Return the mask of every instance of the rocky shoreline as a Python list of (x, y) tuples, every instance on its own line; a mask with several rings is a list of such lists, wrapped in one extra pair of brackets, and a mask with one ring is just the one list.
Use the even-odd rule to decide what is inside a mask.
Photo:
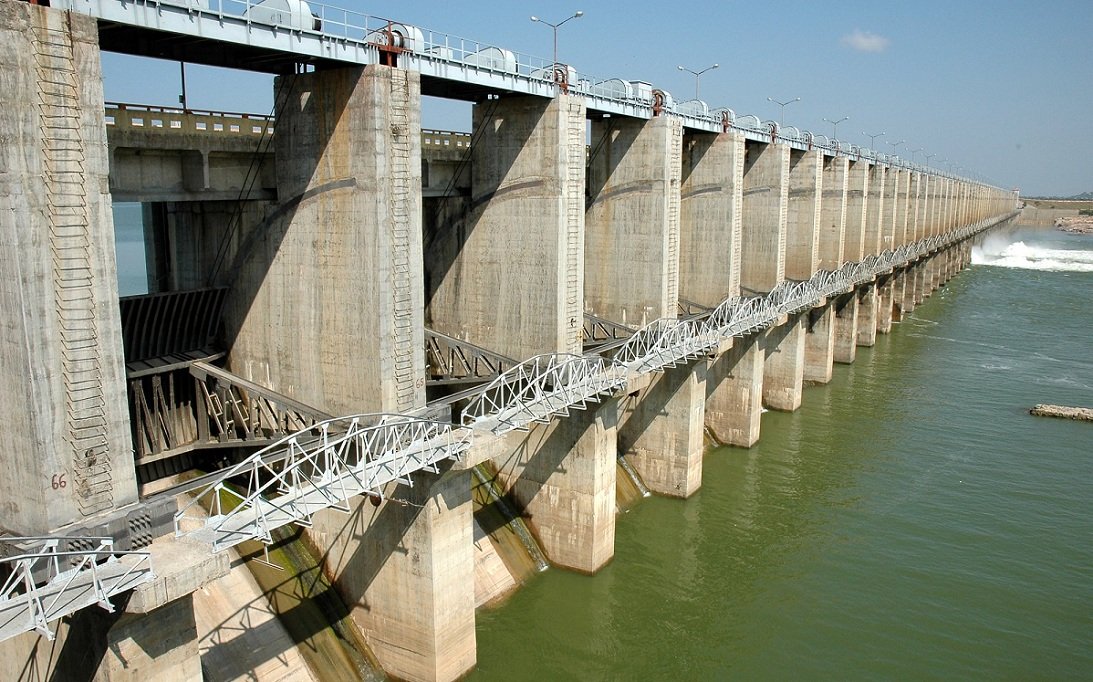
[(1063, 217), (1055, 220), (1054, 225), (1057, 229), (1070, 233), (1093, 235), (1093, 216), (1079, 216), (1075, 217)]

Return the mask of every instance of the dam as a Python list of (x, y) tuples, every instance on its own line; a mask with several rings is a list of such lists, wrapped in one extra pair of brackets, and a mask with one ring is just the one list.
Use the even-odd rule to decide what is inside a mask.
[[(807, 384), (821, 384), (968, 265), (975, 240), (1016, 216), (1017, 197), (1007, 190), (695, 100), (680, 102), (646, 82), (586, 77), (570, 67), (388, 21), (323, 11), (317, 28), (286, 28), (196, 2), (53, 1), (50, 7), (0, 0), (4, 155), (2, 276), (5, 476), (0, 489), (4, 590), (0, 595), (0, 666), (5, 678), (201, 679), (195, 594), (232, 572), (231, 551), (247, 542), (273, 545), (280, 529), (299, 527), (382, 671), (401, 680), (454, 680), (474, 668), (476, 605), (491, 597), (476, 568), (477, 535), (472, 490), (484, 464), (551, 566), (593, 575), (613, 559), (619, 470), (656, 495), (686, 499), (701, 488), (705, 436), (742, 449), (757, 444), (763, 409), (792, 413), (807, 402)], [(101, 86), (100, 49), (156, 57), (167, 43), (174, 58), (276, 73), (274, 118), (107, 104)], [(119, 298), (110, 206), (115, 201), (143, 203), (149, 295)], [(474, 102), (470, 133), (422, 130), (422, 95)]]

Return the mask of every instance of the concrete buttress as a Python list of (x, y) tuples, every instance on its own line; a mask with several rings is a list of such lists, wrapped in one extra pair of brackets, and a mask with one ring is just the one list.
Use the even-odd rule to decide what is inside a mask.
[(638, 328), (658, 319), (676, 317), (679, 295), (680, 241), (680, 189), (683, 137), (681, 119), (661, 115), (648, 120), (613, 118), (592, 122), (589, 168), (589, 203), (586, 215), (585, 252), (585, 311), (615, 322)]
[[(823, 158), (819, 231), (817, 255), (817, 269), (832, 271), (837, 270), (844, 261), (844, 235), (847, 208), (846, 201), (848, 187), (849, 161), (845, 156)], [(831, 380), (834, 357), (836, 319), (835, 299), (831, 297), (820, 306), (810, 311), (806, 328), (804, 380), (825, 384)]]
[[(865, 254), (865, 225), (868, 200), (870, 178), (868, 162), (860, 160), (849, 162), (844, 239), (844, 261), (861, 261)], [(858, 320), (858, 301), (856, 293), (848, 293), (837, 297), (836, 305), (834, 361), (843, 364), (853, 363), (856, 355)]]
[(0, 445), (6, 456), (0, 492), (0, 516), (8, 531), (35, 536), (136, 501), (137, 495), (123, 359), (106, 142), (98, 33), (94, 19), (19, 2), (4, 2), (0, 9), (0, 146), (0, 327), (0, 411), (4, 416)]
[(585, 106), (582, 99), (560, 94), (552, 99), (516, 96), (490, 100), (475, 105), (473, 112), (475, 140), (472, 150), (472, 192), (470, 213), (464, 221), (446, 227), (435, 239), (443, 248), (429, 250), (426, 268), (432, 283), (429, 316), (435, 329), (520, 360), (544, 353), (582, 352), (585, 228)]
[(424, 338), (421, 227), (420, 89), (418, 73), (388, 67), (372, 66), (279, 76), (277, 86), (278, 209), (239, 248), (230, 269), (233, 286), (225, 312), (231, 338), (230, 365), (238, 375), (339, 416), (374, 411), (407, 411), (424, 405)]

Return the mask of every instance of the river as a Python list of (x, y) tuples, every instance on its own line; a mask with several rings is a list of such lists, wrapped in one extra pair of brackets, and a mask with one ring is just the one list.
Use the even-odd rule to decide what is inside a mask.
[(702, 490), (686, 501), (650, 497), (618, 519), (614, 561), (593, 578), (555, 569), (542, 573), (500, 607), (477, 614), (478, 666), (470, 680), (557, 679), (1091, 679), (1093, 673), (1093, 424), (1029, 417), (1027, 410), (1039, 402), (1093, 406), (1093, 238), (1031, 229), (993, 239), (975, 254), (976, 262), (847, 366), (837, 365), (831, 384), (806, 388), (803, 407), (795, 413), (764, 413), (760, 443), (751, 449), (717, 448), (705, 454)]

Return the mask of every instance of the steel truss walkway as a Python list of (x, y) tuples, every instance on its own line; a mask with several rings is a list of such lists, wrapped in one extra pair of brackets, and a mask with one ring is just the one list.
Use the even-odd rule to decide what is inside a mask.
[(223, 472), (175, 516), (176, 536), (186, 535), (209, 543), (218, 552), (250, 539), (271, 543), (273, 529), (292, 523), (308, 527), (313, 514), (326, 508), (349, 512), (348, 499), (365, 493), (382, 499), (384, 487), (395, 480), (412, 486), (411, 474), (423, 470), (438, 472), (437, 464), (446, 459), (457, 459), (471, 445), (471, 433), (466, 430), (453, 430), (452, 425), (400, 415), (357, 415), (326, 420), (278, 441)]
[(514, 430), (526, 430), (534, 423), (547, 423), (555, 417), (568, 415), (570, 409), (585, 409), (589, 403), (596, 403), (626, 384), (628, 376), (627, 367), (618, 361), (593, 355), (545, 354), (530, 359), (508, 370), (488, 384), (464, 409), (462, 420), (464, 425), (498, 434)]
[[(0, 559), (0, 577), (3, 581), (0, 591), (0, 642), (33, 630), (52, 641), (55, 637), (49, 623), (86, 607), (97, 604), (108, 612), (114, 611), (110, 598), (154, 579), (149, 552), (114, 551), (112, 537), (0, 537), (0, 550), (9, 555)], [(74, 549), (78, 546), (92, 544), (94, 549)]]

